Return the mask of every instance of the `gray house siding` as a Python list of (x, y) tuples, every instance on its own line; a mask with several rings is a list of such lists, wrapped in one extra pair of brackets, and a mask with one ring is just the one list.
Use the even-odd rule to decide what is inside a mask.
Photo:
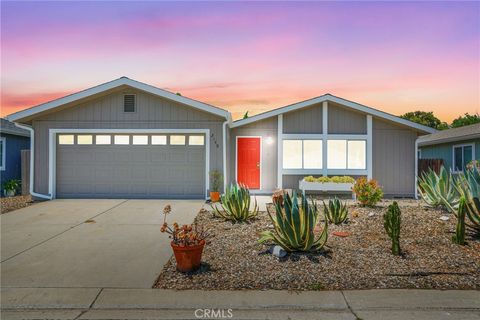
[(4, 193), (3, 192), (3, 184), (7, 181), (11, 179), (21, 180), (21, 150), (26, 150), (30, 149), (30, 138), (28, 137), (2, 133), (0, 136), (6, 140), (4, 140), (5, 146), (5, 170), (0, 171), (0, 192)]
[(285, 113), (283, 116), (283, 133), (288, 134), (321, 134), (323, 129), (322, 128), (322, 104), (318, 104), (307, 108), (291, 112)]
[(337, 104), (329, 103), (328, 108), (328, 134), (367, 134), (366, 115), (362, 113), (353, 111), (350, 109), (341, 106)]
[[(277, 185), (277, 117), (272, 117), (264, 120), (259, 121), (240, 127), (231, 129), (230, 134), (229, 149), (228, 156), (229, 160), (228, 181), (230, 183), (236, 180), (235, 174), (236, 164), (236, 141), (238, 136), (258, 136), (262, 137), (262, 152), (261, 175), (262, 192), (271, 192), (276, 189)], [(273, 142), (269, 145), (266, 140), (269, 137), (273, 138)]]
[(417, 137), (416, 131), (387, 122), (377, 118), (373, 118), (373, 178), (376, 179), (383, 188), (384, 192), (387, 197), (399, 196), (400, 197), (412, 197), (415, 191), (414, 187), (415, 165), (415, 141)]
[(421, 159), (442, 159), (445, 168), (449, 170), (453, 168), (453, 146), (461, 144), (471, 144), (471, 143), (475, 145), (475, 154), (474, 156), (476, 160), (480, 160), (480, 139), (475, 139), (473, 140), (467, 140), (445, 143), (427, 146), (419, 147), (421, 154)]
[[(223, 170), (222, 161), (222, 125), (225, 119), (181, 104), (137, 90), (122, 90), (98, 98), (85, 103), (79, 104), (63, 110), (38, 117), (31, 122), (35, 132), (35, 182), (34, 191), (43, 194), (48, 194), (49, 171), (48, 167), (49, 147), (49, 129), (172, 129), (210, 129), (210, 170)], [(125, 93), (136, 94), (136, 111), (132, 113), (123, 113), (123, 97)]]

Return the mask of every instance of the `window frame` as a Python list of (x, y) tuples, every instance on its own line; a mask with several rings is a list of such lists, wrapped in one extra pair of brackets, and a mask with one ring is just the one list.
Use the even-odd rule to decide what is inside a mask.
[(1, 171), (5, 171), (6, 169), (6, 137), (0, 137), (0, 141), (2, 142), (1, 150), (2, 149), (1, 163), (0, 168)]
[[(300, 170), (304, 171), (319, 170), (323, 170), (324, 166), (323, 159), (323, 151), (324, 147), (323, 146), (324, 142), (323, 139), (315, 138), (317, 137), (313, 137), (311, 138), (286, 138), (282, 139), (282, 170)], [(301, 168), (285, 168), (285, 164), (283, 151), (285, 150), (284, 145), (284, 141), (300, 141), (301, 143)], [(320, 150), (321, 154), (321, 167), (319, 168), (305, 168), (304, 141), (319, 141), (321, 142), (321, 146)]]
[(451, 171), (454, 173), (461, 173), (463, 172), (463, 168), (460, 170), (456, 170), (455, 162), (455, 149), (457, 148), (461, 148), (462, 152), (462, 164), (464, 161), (465, 150), (464, 152), (465, 147), (471, 147), (471, 156), (472, 160), (475, 160), (475, 143), (471, 142), (472, 143), (466, 143), (453, 145), (452, 148), (452, 162)]

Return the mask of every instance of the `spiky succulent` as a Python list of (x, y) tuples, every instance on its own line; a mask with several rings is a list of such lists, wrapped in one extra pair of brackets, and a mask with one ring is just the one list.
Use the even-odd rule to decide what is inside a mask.
[(455, 235), (452, 237), (452, 241), (457, 244), (461, 245), (465, 245), (465, 216), (467, 209), (466, 207), (467, 205), (466, 199), (462, 196), (459, 201), (458, 210), (457, 208), (456, 215), (457, 219), (456, 230)]
[(465, 199), (466, 205), (466, 215), (468, 219), (467, 226), (472, 229), (480, 233), (480, 169), (474, 167), (466, 170), (464, 175), (459, 175), (456, 180), (456, 185), (457, 189), (461, 196)]
[(455, 186), (455, 182), (451, 174), (442, 166), (438, 175), (431, 169), (427, 172), (422, 174), (418, 181), (418, 189), (424, 201), (428, 204), (434, 207), (442, 206), (446, 207), (448, 211), (452, 211), (451, 207), (456, 207), (458, 203), (459, 195), (457, 188)]
[[(221, 197), (221, 204), (219, 205), (212, 205), (212, 209), (215, 215), (234, 222), (245, 222), (257, 216), (258, 212), (257, 200), (255, 198), (252, 210), (250, 209), (251, 203), (251, 199), (249, 189), (245, 185), (232, 183)], [(222, 210), (219, 209), (220, 206)]]
[(318, 221), (318, 208), (315, 201), (308, 202), (304, 195), (298, 196), (294, 194), (292, 197), (286, 192), (283, 197), (283, 205), (279, 203), (275, 203), (275, 214), (268, 212), (274, 228), (273, 232), (269, 230), (261, 233), (260, 243), (264, 243), (270, 241), (280, 246), (288, 252), (299, 251), (320, 251), (326, 243), (328, 238), (328, 224), (326, 218), (322, 230), (316, 237), (314, 231)]
[(328, 205), (326, 205), (322, 200), (324, 207), (324, 213), (327, 220), (331, 223), (338, 225), (348, 220), (348, 211), (346, 202), (342, 204), (339, 199), (335, 196), (334, 200), (329, 199)]

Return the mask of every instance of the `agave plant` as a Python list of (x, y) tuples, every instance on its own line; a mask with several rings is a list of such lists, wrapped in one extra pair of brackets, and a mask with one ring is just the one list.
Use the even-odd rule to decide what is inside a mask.
[(328, 205), (328, 207), (322, 200), (324, 207), (324, 213), (327, 220), (331, 223), (338, 225), (344, 222), (348, 219), (348, 211), (346, 202), (342, 204), (336, 196), (333, 201), (330, 198)]
[(271, 241), (282, 247), (286, 252), (301, 251), (319, 251), (323, 248), (327, 241), (328, 235), (328, 226), (326, 218), (323, 229), (317, 237), (315, 237), (314, 230), (318, 220), (318, 208), (316, 202), (313, 201), (309, 204), (304, 195), (299, 196), (295, 195), (291, 196), (286, 193), (283, 198), (283, 206), (279, 203), (275, 203), (275, 216), (268, 212), (274, 228), (274, 231), (265, 231), (261, 233), (260, 243)]
[(466, 201), (466, 215), (468, 218), (467, 226), (479, 232), (480, 232), (480, 169), (473, 167), (465, 171), (465, 175), (460, 175), (456, 180), (456, 186), (458, 191), (461, 195)]
[(456, 207), (458, 203), (459, 195), (457, 188), (455, 186), (455, 182), (451, 174), (442, 166), (438, 175), (431, 169), (426, 173), (423, 173), (419, 179), (418, 183), (419, 187), (419, 192), (426, 203), (432, 206), (437, 207), (442, 205), (446, 207), (448, 211), (452, 211), (451, 207)]
[(258, 208), (256, 198), (254, 201), (253, 210), (250, 210), (251, 200), (250, 193), (248, 187), (242, 184), (232, 183), (226, 190), (226, 191), (221, 197), (221, 205), (220, 205), (223, 210), (219, 210), (218, 205), (212, 205), (212, 209), (215, 215), (222, 217), (227, 220), (235, 222), (244, 222), (248, 220), (257, 216), (258, 212)]

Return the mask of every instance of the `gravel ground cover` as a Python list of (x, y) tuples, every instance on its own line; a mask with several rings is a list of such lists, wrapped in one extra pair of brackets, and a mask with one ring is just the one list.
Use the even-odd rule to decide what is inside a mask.
[(18, 209), (29, 206), (33, 203), (32, 199), (30, 195), (25, 196), (3, 197), (0, 198), (0, 212), (1, 214), (9, 212)]
[[(480, 289), (480, 239), (475, 235), (467, 233), (467, 246), (459, 246), (452, 243), (451, 238), (455, 229), (455, 217), (443, 211), (425, 207), (418, 202), (408, 202), (404, 204), (400, 201), (402, 216), (401, 246), (403, 254), (399, 257), (393, 256), (390, 251), (390, 240), (383, 229), (383, 215), (389, 202), (383, 202), (379, 208), (363, 208), (353, 205), (349, 205), (350, 223), (339, 226), (329, 226), (329, 238), (326, 249), (323, 253), (311, 254), (292, 253), (283, 258), (279, 258), (267, 253), (268, 246), (257, 243), (260, 232), (272, 227), (266, 212), (261, 212), (257, 219), (247, 224), (234, 224), (213, 217), (212, 213), (204, 210), (199, 213), (196, 220), (213, 234), (210, 244), (205, 247), (200, 270), (189, 274), (183, 274), (176, 271), (173, 256), (164, 267), (153, 287), (167, 289), (201, 289), (212, 290), (225, 289), (229, 290), (248, 289), (319, 290), (387, 288)], [(350, 235), (344, 238), (331, 235), (335, 231), (345, 231)], [(447, 222), (438, 218), (444, 215), (451, 217)]]

